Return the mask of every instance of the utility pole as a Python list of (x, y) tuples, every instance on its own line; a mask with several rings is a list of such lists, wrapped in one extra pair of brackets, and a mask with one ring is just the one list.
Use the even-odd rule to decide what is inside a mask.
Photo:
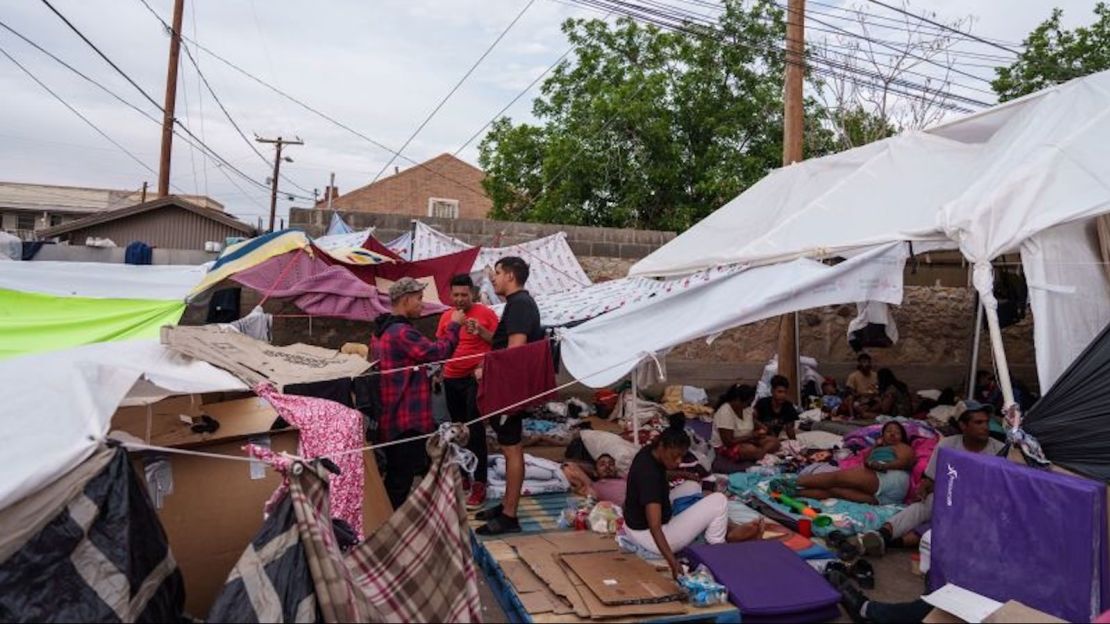
[[(279, 136), (275, 139), (267, 139), (256, 136), (256, 142), (276, 145), (273, 175), (271, 179), (271, 199), (270, 208), (269, 227), (268, 231), (273, 233), (276, 217), (276, 205), (280, 167), (282, 160), (282, 151), (284, 146), (291, 145), (304, 145), (303, 141), (298, 138), (291, 140), (286, 140)], [(291, 158), (285, 157), (286, 162), (293, 162)]]
[(161, 153), (158, 188), (158, 198), (165, 197), (169, 192), (173, 132), (180, 48), (181, 41), (180, 37), (184, 5), (184, 0), (175, 0), (170, 45), (165, 96), (161, 148)]
[[(788, 166), (803, 159), (804, 118), (803, 97), (804, 61), (804, 26), (805, 0), (788, 0), (786, 38), (784, 108), (784, 142), (783, 165)], [(790, 381), (792, 391), (800, 401), (802, 391), (799, 384), (798, 347), (798, 326), (797, 313), (790, 313), (780, 317), (778, 348), (778, 372)]]
[(329, 180), (329, 185), (327, 191), (327, 210), (331, 211), (332, 207), (332, 201), (334, 193), (335, 177), (334, 172), (331, 172)]

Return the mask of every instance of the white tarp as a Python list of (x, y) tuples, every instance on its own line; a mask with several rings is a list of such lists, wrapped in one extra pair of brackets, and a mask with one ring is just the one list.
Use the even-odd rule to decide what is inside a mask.
[[(591, 282), (567, 243), (565, 233), (559, 233), (524, 243), (502, 247), (482, 247), (472, 270), (476, 272), (482, 272), (491, 267), (501, 258), (507, 256), (519, 256), (529, 264), (530, 272), (527, 288), (532, 295), (539, 296), (577, 290), (590, 286)], [(417, 220), (412, 235), (412, 260), (420, 260), (438, 257), (472, 248), (469, 244), (440, 232)], [(392, 249), (394, 244), (401, 245), (409, 241), (399, 239), (387, 245)], [(488, 296), (493, 292), (486, 288)], [(407, 248), (403, 257), (408, 257)]]
[(679, 275), (721, 264), (761, 264), (792, 260), (799, 257), (822, 257), (900, 240), (935, 241), (944, 240), (936, 226), (936, 207), (957, 195), (966, 185), (969, 170), (980, 148), (918, 132), (909, 132), (838, 154), (803, 162), (775, 171), (733, 200), (632, 267), (630, 275), (653, 276)]
[(10, 260), (19, 261), (22, 259), (22, 241), (17, 237), (4, 231), (0, 231), (0, 261)]
[(0, 473), (0, 510), (61, 476), (88, 457), (108, 432), (111, 417), (137, 381), (144, 379), (165, 390), (180, 394), (242, 390), (247, 388), (233, 376), (210, 365), (171, 352), (154, 341), (144, 340), (93, 344), (66, 350), (31, 355), (0, 361), (0, 393), (4, 398), (0, 412), (0, 425), (4, 432), (5, 468)]
[(354, 232), (338, 213), (333, 213), (327, 229), (325, 233), (326, 236), (346, 234), (349, 234)]
[(1093, 219), (1054, 227), (1033, 236), (1022, 245), (1021, 256), (1029, 290), (1030, 303), (1034, 319), (1034, 337), (1038, 375), (1043, 394), (1102, 330), (1110, 323), (1110, 279), (1102, 262), (1096, 225)]
[(374, 230), (374, 228), (370, 228), (365, 230), (327, 235), (313, 239), (312, 242), (319, 248), (329, 252), (344, 252), (350, 249), (360, 249)]
[(61, 296), (100, 298), (161, 300), (184, 300), (190, 291), (204, 279), (207, 267), (203, 265), (134, 265), (114, 263), (97, 263), (50, 261), (7, 263), (0, 272), (0, 289)]
[(807, 259), (718, 274), (686, 290), (662, 294), (604, 315), (562, 333), (562, 361), (571, 375), (589, 386), (600, 387), (614, 383), (627, 374), (645, 357), (688, 341), (712, 335), (731, 328), (794, 311), (829, 305), (868, 300), (897, 304), (901, 302), (903, 290), (902, 275), (907, 252), (905, 243), (895, 243), (874, 249), (833, 266)]

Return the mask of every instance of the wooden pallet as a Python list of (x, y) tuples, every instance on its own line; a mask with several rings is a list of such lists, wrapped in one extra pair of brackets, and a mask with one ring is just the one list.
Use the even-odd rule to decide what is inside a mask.
[(512, 547), (502, 540), (495, 538), (480, 540), (472, 533), (472, 546), (476, 562), (485, 575), (488, 585), (496, 596), (508, 619), (512, 622), (544, 624), (564, 622), (580, 623), (599, 622), (646, 622), (656, 624), (663, 624), (687, 622), (713, 622), (721, 624), (738, 624), (741, 620), (739, 609), (731, 604), (702, 608), (686, 605), (685, 613), (651, 618), (593, 620), (579, 618), (572, 614), (557, 615), (552, 613), (530, 614), (518, 598), (514, 587), (503, 572), (502, 564), (507, 561), (520, 561)]

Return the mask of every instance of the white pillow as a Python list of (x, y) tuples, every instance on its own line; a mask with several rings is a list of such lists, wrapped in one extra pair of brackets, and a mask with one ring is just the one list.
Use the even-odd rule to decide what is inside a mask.
[(633, 459), (639, 449), (634, 443), (625, 440), (615, 433), (587, 429), (580, 432), (580, 436), (586, 449), (595, 460), (602, 455), (607, 454), (614, 458), (619, 474), (623, 476), (627, 474)]

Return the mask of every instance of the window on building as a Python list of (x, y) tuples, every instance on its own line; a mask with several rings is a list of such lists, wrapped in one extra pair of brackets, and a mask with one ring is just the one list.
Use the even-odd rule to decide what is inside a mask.
[(441, 198), (429, 198), (428, 209), (428, 217), (434, 217), (456, 219), (459, 217), (459, 204), (458, 200)]
[(32, 231), (36, 229), (37, 221), (35, 213), (25, 212), (19, 212), (17, 215), (16, 229), (23, 230)]
[(51, 214), (49, 218), (50, 227), (54, 227), (60, 225), (64, 222), (63, 216), (58, 214)]

